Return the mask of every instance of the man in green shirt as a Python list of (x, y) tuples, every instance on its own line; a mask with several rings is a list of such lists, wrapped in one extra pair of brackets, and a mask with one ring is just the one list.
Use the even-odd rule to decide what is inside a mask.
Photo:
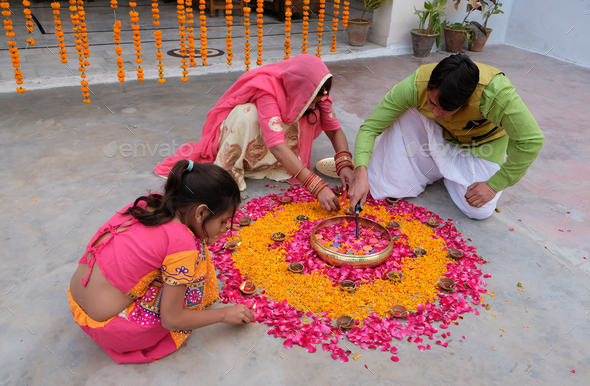
[[(388, 93), (361, 127), (356, 140), (355, 153), (355, 180), (349, 192), (352, 208), (360, 200), (363, 206), (369, 189), (375, 199), (415, 197), (425, 190), (426, 186), (441, 178), (455, 203), (469, 218), (484, 219), (491, 215), (503, 190), (519, 181), (536, 158), (544, 142), (544, 137), (537, 123), (504, 74), (492, 66), (473, 62), (467, 55), (461, 53), (447, 57), (439, 63), (421, 66), (415, 73), (398, 84)], [(376, 137), (382, 134), (381, 139), (374, 151)]]

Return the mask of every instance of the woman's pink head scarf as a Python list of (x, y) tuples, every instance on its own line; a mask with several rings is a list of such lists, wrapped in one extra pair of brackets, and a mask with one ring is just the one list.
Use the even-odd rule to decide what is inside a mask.
[(156, 173), (163, 176), (167, 176), (174, 165), (180, 160), (186, 159), (198, 162), (214, 162), (216, 157), (221, 124), (235, 107), (242, 104), (254, 102), (257, 98), (269, 94), (275, 98), (281, 114), (282, 121), (286, 123), (292, 123), (298, 120), (307, 109), (327, 79), (331, 77), (328, 69), (320, 59), (313, 55), (301, 54), (287, 60), (262, 66), (244, 74), (225, 92), (216, 105), (207, 115), (203, 130), (202, 138), (199, 143), (190, 142), (183, 145), (176, 151), (175, 156), (167, 158), (154, 169)]

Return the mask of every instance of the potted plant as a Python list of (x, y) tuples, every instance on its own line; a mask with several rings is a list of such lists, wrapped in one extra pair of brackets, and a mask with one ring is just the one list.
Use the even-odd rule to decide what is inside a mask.
[(471, 22), (473, 33), (473, 40), (469, 47), (469, 51), (481, 52), (483, 49), (493, 29), (487, 28), (487, 24), (490, 17), (495, 14), (505, 13), (500, 8), (502, 7), (502, 3), (500, 3), (496, 0), (477, 0), (481, 3), (482, 17), (485, 21), (483, 26), (476, 22)]
[(347, 28), (349, 39), (349, 44), (352, 46), (363, 46), (365, 43), (369, 28), (373, 20), (364, 18), (364, 14), (368, 11), (373, 11), (379, 8), (387, 1), (391, 2), (393, 0), (363, 0), (364, 6), (363, 13), (360, 18), (355, 18), (349, 19)]
[(412, 42), (415, 57), (425, 57), (429, 56), (431, 50), (434, 42), (436, 41), (437, 48), (439, 46), (441, 38), (441, 20), (445, 13), (443, 8), (446, 4), (447, 0), (433, 0), (431, 1), (424, 1), (424, 8), (426, 9), (420, 11), (415, 9), (415, 14), (419, 16), (419, 28), (411, 30)]
[[(460, 52), (465, 42), (472, 45), (472, 28), (467, 19), (473, 11), (477, 9), (481, 10), (481, 5), (477, 3), (480, 0), (471, 0), (467, 5), (467, 14), (461, 23), (450, 23), (446, 20), (443, 24), (443, 26), (445, 41), (445, 50), (450, 53), (456, 53)], [(455, 3), (455, 9), (457, 10), (461, 0), (453, 0)]]

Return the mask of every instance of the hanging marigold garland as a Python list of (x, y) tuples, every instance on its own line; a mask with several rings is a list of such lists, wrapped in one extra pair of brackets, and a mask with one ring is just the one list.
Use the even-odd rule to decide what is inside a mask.
[(309, 8), (310, 0), (303, 0), (303, 15), (302, 30), (303, 28), (302, 35), (302, 49), (301, 53), (303, 54), (307, 54), (308, 43), (307, 38), (308, 32), (308, 28), (309, 22), (308, 24), (309, 16)]
[[(69, 9), (72, 12), (70, 16), (72, 21), (77, 53), (78, 53), (79, 65), (79, 69), (81, 72), (81, 78), (86, 78), (85, 69), (86, 71), (84, 49), (82, 37), (82, 31), (81, 21), (83, 21), (85, 13), (82, 5), (77, 5), (84, 2), (75, 0), (69, 0), (70, 5)], [(81, 83), (82, 94), (84, 98), (84, 103), (90, 104), (88, 83), (82, 79)]]
[(180, 46), (181, 62), (182, 63), (181, 68), (183, 69), (182, 74), (181, 80), (184, 82), (188, 81), (188, 75), (187, 64), (188, 60), (186, 58), (187, 54), (186, 43), (186, 39), (185, 24), (186, 20), (185, 11), (184, 0), (177, 0), (177, 9), (179, 25)]
[(323, 29), (324, 23), (325, 4), (325, 0), (319, 0), (320, 2), (320, 8), (318, 16), (318, 25), (317, 29), (318, 39), (318, 47), (316, 50), (316, 56), (321, 59), (321, 52)]
[(56, 26), (55, 29), (55, 33), (57, 37), (59, 50), (59, 54), (62, 63), (67, 63), (67, 55), (64, 40), (64, 36), (62, 24), (60, 17), (60, 4), (58, 1), (54, 1), (51, 5), (53, 9), (53, 13), (54, 21)]
[(349, 2), (345, 0), (343, 4), (344, 4), (343, 8), (342, 25), (343, 28), (347, 28), (348, 24), (349, 14), (349, 7), (350, 3)]
[(28, 45), (33, 46), (35, 45), (35, 40), (30, 36), (35, 33), (34, 32), (34, 24), (32, 20), (32, 13), (30, 10), (30, 2), (27, 0), (23, 0), (24, 9), (24, 13), (27, 20), (25, 24), (26, 24), (26, 28), (29, 34), (29, 38), (27, 40)]
[[(155, 48), (157, 49), (156, 56), (158, 61), (157, 68), (158, 66), (159, 80), (157, 80), (161, 83), (165, 83), (163, 65), (162, 61), (163, 57), (161, 50), (162, 40), (162, 34), (161, 30), (157, 29), (154, 33), (155, 43)], [(158, 4), (157, 0), (152, 0), (152, 11), (154, 22), (153, 20), (153, 25), (157, 27), (160, 25), (159, 18), (159, 13)]]
[[(20, 68), (20, 59), (17, 47), (16, 48), (17, 42), (13, 39), (15, 35), (13, 31), (12, 21), (8, 18), (11, 14), (10, 7), (8, 1), (0, 1), (0, 7), (2, 10), (2, 14), (5, 18), (4, 23), (4, 28), (7, 30), (6, 35), (9, 39), (8, 43), (10, 55), (12, 62), (12, 64), (15, 69), (14, 71), (16, 82), (19, 86), (23, 84), (23, 79), (22, 72)], [(19, 93), (23, 93), (27, 90), (21, 86), (20, 86), (15, 89)]]
[[(122, 48), (119, 46), (121, 42), (120, 36), (121, 32), (121, 22), (117, 20), (113, 26), (114, 30), (113, 34), (114, 36), (114, 42), (116, 45), (115, 52), (116, 50), (117, 57), (116, 59), (118, 67), (118, 71), (117, 75), (120, 82), (124, 82), (125, 80), (124, 65), (124, 61), (122, 57)], [(115, 1), (117, 0), (112, 0)]]
[[(78, 8), (78, 12), (80, 23), (80, 34), (82, 42), (84, 61), (84, 67), (90, 66), (90, 62), (88, 60), (90, 51), (89, 50), (89, 46), (87, 34), (87, 29), (85, 21), (85, 11), (83, 7), (85, 1), (81, 0), (77, 0)], [(83, 78), (87, 77), (84, 74)]]
[(291, 9), (292, 2), (290, 0), (286, 0), (285, 5), (285, 32), (284, 53), (285, 51), (284, 60), (289, 59), (291, 51), (290, 46), (291, 42), (289, 38), (291, 34), (290, 35), (291, 27), (291, 18), (292, 14)]
[(256, 10), (257, 14), (257, 37), (258, 35), (257, 44), (258, 53), (257, 64), (258, 66), (262, 65), (263, 45), (263, 20), (264, 4), (264, 0), (257, 0), (257, 6)]
[(131, 20), (133, 32), (133, 41), (136, 57), (135, 62), (139, 64), (137, 68), (137, 78), (140, 82), (144, 81), (144, 77), (143, 68), (141, 67), (142, 59), (140, 35), (139, 16), (138, 12), (133, 9), (136, 7), (136, 2), (131, 0), (129, 4), (132, 9), (129, 13)]
[(245, 61), (244, 61), (246, 68), (246, 72), (250, 71), (250, 66), (251, 62), (250, 59), (250, 55), (251, 43), (249, 42), (250, 34), (250, 21), (249, 17), (251, 10), (249, 6), (250, 0), (242, 0), (246, 3), (243, 9), (244, 13), (244, 24), (245, 28), (244, 32), (246, 41), (245, 42)]
[(227, 62), (228, 66), (232, 65), (233, 56), (232, 49), (232, 23), (233, 25), (232, 9), (233, 7), (232, 0), (226, 0), (226, 23), (227, 27), (226, 40), (227, 58)]
[(193, 26), (194, 22), (193, 17), (194, 17), (192, 5), (192, 0), (185, 0), (186, 5), (187, 23), (187, 28), (189, 59), (189, 64), (191, 67), (195, 67), (197, 63), (196, 64), (195, 57), (195, 47), (193, 30), (194, 30)]
[(340, 0), (334, 0), (334, 17), (332, 20), (333, 23), (333, 27), (331, 32), (332, 40), (330, 52), (336, 52), (337, 50), (337, 38), (336, 33), (338, 30), (338, 18), (339, 12), (338, 10), (340, 6), (340, 4), (339, 6)]
[(206, 23), (206, 17), (205, 13), (206, 5), (206, 0), (200, 0), (199, 4), (200, 16), (200, 34), (201, 44), (200, 53), (203, 66), (207, 66), (207, 37), (206, 30), (207, 32)]

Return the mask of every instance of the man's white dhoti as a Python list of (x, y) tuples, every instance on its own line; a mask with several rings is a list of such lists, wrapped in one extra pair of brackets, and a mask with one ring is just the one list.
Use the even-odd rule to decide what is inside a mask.
[[(380, 141), (376, 146), (368, 168), (368, 176), (371, 194), (375, 199), (415, 197), (423, 192), (426, 186), (444, 177), (444, 183), (453, 201), (466, 216), (475, 219), (484, 219), (491, 215), (501, 194), (499, 191), (494, 198), (480, 208), (470, 206), (465, 199), (467, 188), (474, 183), (486, 181), (501, 168), (498, 164), (475, 156), (471, 153), (448, 142), (443, 137), (443, 130), (434, 120), (426, 117), (415, 109), (410, 109), (394, 121), (393, 125), (382, 134)], [(484, 144), (480, 151), (493, 151)]]

